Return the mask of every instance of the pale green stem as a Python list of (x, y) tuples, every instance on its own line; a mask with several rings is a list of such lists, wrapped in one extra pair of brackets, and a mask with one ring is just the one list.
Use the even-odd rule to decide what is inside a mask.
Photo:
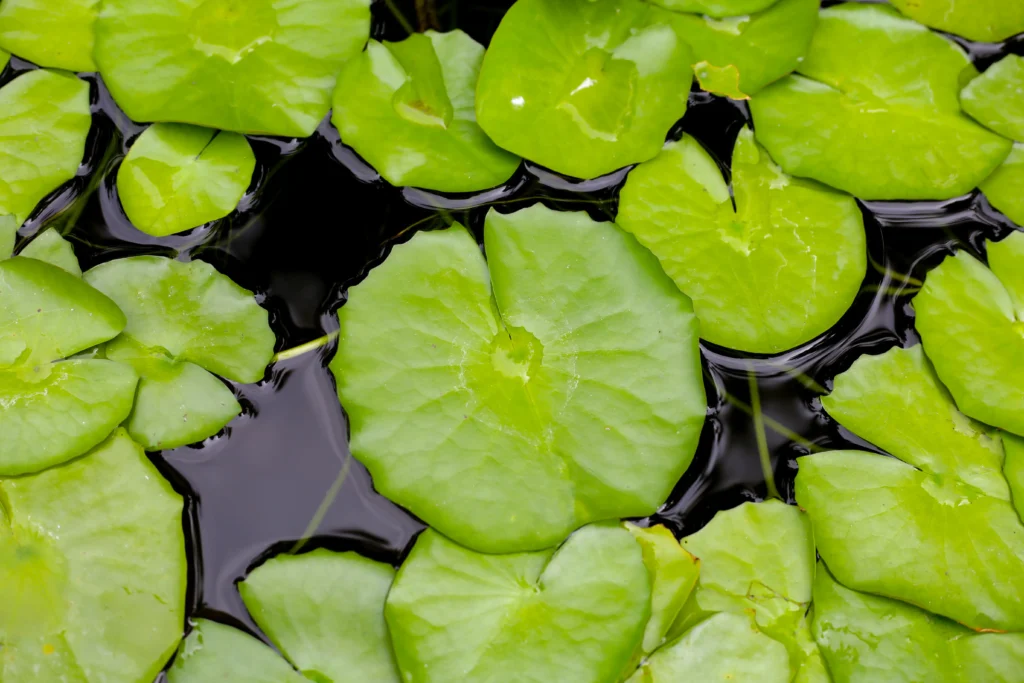
[(317, 350), (327, 345), (339, 336), (339, 331), (335, 331), (319, 338), (293, 348), (287, 349), (279, 352), (272, 357), (272, 363), (291, 359), (302, 355), (309, 352)]
[(329, 489), (300, 538), (288, 553), (297, 554), (316, 533), (331, 506), (338, 496), (351, 468), (352, 458), (350, 454), (345, 457), (341, 470)]
[(416, 30), (413, 26), (404, 16), (395, 4), (393, 0), (384, 0), (386, 6), (405, 31), (410, 35), (416, 33)]
[(783, 500), (775, 485), (774, 478), (765, 430), (765, 422), (761, 407), (759, 391), (756, 376), (752, 368), (748, 372), (748, 382), (751, 398), (751, 408), (755, 427), (755, 431), (760, 459), (769, 497)]

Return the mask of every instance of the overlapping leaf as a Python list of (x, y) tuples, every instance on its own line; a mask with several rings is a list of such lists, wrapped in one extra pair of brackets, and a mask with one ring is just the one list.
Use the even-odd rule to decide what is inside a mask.
[(960, 99), (963, 109), (984, 126), (1008, 138), (1024, 142), (1024, 57), (1012, 54), (1005, 57), (988, 68), (984, 73), (970, 81), (961, 92)]
[(192, 626), (192, 630), (182, 643), (173, 666), (167, 673), (168, 683), (219, 683), (225, 681), (243, 681), (247, 683), (308, 683), (309, 679), (296, 672), (291, 666), (269, 647), (255, 638), (236, 629), (207, 619), (198, 619)]
[(30, 243), (20, 252), (20, 256), (31, 258), (49, 263), (60, 268), (77, 277), (81, 276), (82, 272), (71, 244), (60, 235), (55, 229), (49, 228), (34, 237)]
[(96, 66), (92, 56), (94, 40), (93, 28), (100, 0), (5, 0), (0, 6), (0, 47), (40, 66), (76, 71), (96, 71)]
[(700, 14), (716, 18), (722, 18), (753, 14), (767, 9), (779, 0), (651, 0), (656, 4), (673, 11)]
[(1003, 40), (1024, 31), (1024, 12), (1017, 0), (892, 0), (892, 4), (909, 17), (928, 26), (963, 36), (972, 40), (994, 42)]

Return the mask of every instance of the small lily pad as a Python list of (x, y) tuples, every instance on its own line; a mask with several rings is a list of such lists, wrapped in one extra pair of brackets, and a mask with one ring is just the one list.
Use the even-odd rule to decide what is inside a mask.
[(96, 24), (95, 58), (108, 88), (125, 113), (135, 121), (176, 121), (236, 132), (305, 137), (311, 134), (329, 110), (331, 93), (343, 63), (363, 50), (370, 31), (370, 0), (314, 0), (283, 4), (270, 0), (175, 0), (156, 4), (148, 0), (104, 0)]
[(647, 251), (612, 223), (598, 223), (581, 213), (555, 212), (538, 205), (507, 215), (489, 212), (485, 229), (486, 263), (476, 242), (461, 225), (442, 231), (418, 233), (349, 291), (348, 303), (339, 311), (339, 351), (331, 364), (342, 403), (350, 418), (352, 452), (371, 470), (376, 488), (460, 544), (486, 552), (511, 552), (549, 548), (576, 528), (593, 521), (651, 514), (661, 505), (692, 459), (706, 411), (697, 342), (697, 323), (690, 304)]
[(0, 5), (0, 47), (40, 66), (79, 72), (95, 71), (97, 67), (92, 56), (94, 40), (93, 28), (100, 0), (4, 0)]
[(704, 339), (719, 345), (748, 352), (777, 353), (806, 342), (833, 326), (850, 306), (859, 291), (866, 272), (867, 250), (862, 215), (854, 199), (811, 181), (791, 177), (782, 172), (755, 141), (751, 130), (744, 128), (736, 142), (732, 162), (732, 193), (712, 157), (691, 137), (667, 145), (658, 157), (632, 170), (621, 193), (618, 222), (654, 254), (682, 291), (691, 297)]
[(80, 459), (35, 475), (0, 480), (0, 584), (6, 587), (4, 604), (0, 612), (0, 678), (5, 681), (152, 681), (164, 666), (180, 640), (184, 619), (187, 570), (182, 524), (183, 500), (121, 429), (102, 444)]
[(519, 166), (519, 159), (496, 146), (476, 123), (475, 90), (485, 49), (460, 30), (447, 33), (414, 34), (399, 43), (370, 41), (366, 51), (349, 62), (342, 71), (335, 91), (332, 121), (339, 130), (343, 141), (350, 145), (392, 185), (418, 187), (448, 192), (471, 192), (493, 187), (507, 181)]
[(867, 200), (941, 200), (969, 193), (1005, 159), (1012, 143), (978, 125), (960, 110), (959, 93), (964, 80), (976, 73), (966, 54), (952, 42), (882, 5), (850, 3), (821, 10), (808, 55), (794, 74), (762, 90), (750, 101), (758, 139), (788, 174), (812, 178)]
[(117, 174), (118, 195), (129, 219), (141, 231), (154, 236), (163, 236), (180, 233), (226, 216), (234, 210), (250, 184), (256, 160), (245, 136), (181, 124), (166, 123), (150, 126), (133, 144)]
[(964, 110), (984, 126), (1011, 139), (1024, 142), (1024, 57), (1012, 54), (1005, 57), (968, 83), (961, 92), (960, 101)]
[(20, 252), (20, 256), (31, 258), (46, 262), (58, 267), (79, 278), (82, 273), (78, 260), (70, 243), (66, 240), (54, 228), (49, 228), (38, 235)]
[(24, 222), (41, 199), (75, 176), (83, 156), (91, 121), (88, 84), (74, 76), (38, 68), (21, 75), (0, 88), (0, 111), (5, 112), (0, 122), (0, 214), (12, 214), (20, 225)]
[(196, 619), (191, 631), (181, 644), (174, 664), (167, 673), (168, 683), (222, 683), (226, 681), (237, 681), (247, 683), (309, 683), (309, 679), (299, 674), (271, 648), (255, 638), (237, 629), (205, 619)]
[(480, 73), (476, 106), (480, 126), (498, 146), (558, 172), (581, 178), (592, 178), (656, 156), (671, 126), (683, 116), (693, 77), (691, 52), (670, 25), (670, 14), (638, 0), (518, 0), (505, 15), (488, 48)]
[(980, 188), (994, 208), (1000, 211), (1018, 225), (1024, 226), (1024, 193), (1022, 189), (1024, 185), (1024, 143), (1015, 143), (1008, 157), (996, 171), (981, 183)]
[(893, 5), (907, 16), (925, 25), (962, 36), (974, 41), (999, 42), (1024, 31), (1024, 12), (1017, 0), (891, 0)]
[(643, 642), (643, 653), (650, 653), (662, 645), (672, 624), (689, 597), (698, 579), (700, 568), (700, 561), (684, 549), (669, 530), (660, 525), (643, 529), (627, 522), (624, 527), (631, 532), (642, 548), (644, 560), (652, 579), (651, 617), (648, 621)]
[(742, 15), (747, 15), (762, 11), (776, 4), (778, 0), (652, 0), (652, 3), (673, 11), (701, 14), (716, 18), (732, 17)]
[(405, 561), (387, 598), (386, 615), (403, 679), (431, 683), (492, 681), (513, 670), (519, 680), (594, 683), (619, 680), (642, 641), (650, 610), (651, 588), (641, 549), (629, 532), (618, 526), (592, 525), (575, 532), (559, 549), (523, 554), (486, 555), (467, 550), (430, 529), (424, 532)]
[(1002, 472), (1003, 452), (1000, 443), (961, 415), (933, 373), (919, 345), (908, 349), (893, 349), (879, 356), (863, 356), (835, 380), (835, 389), (821, 401), (829, 414), (854, 433), (897, 457), (854, 451), (818, 453), (800, 458), (795, 497), (810, 517), (819, 553), (837, 579), (852, 589), (894, 597), (950, 618), (973, 629), (1024, 630), (1024, 585), (1018, 579), (1024, 572), (1024, 527), (1010, 500), (1010, 491)]
[(310, 679), (330, 681), (334, 683), (397, 683), (400, 679), (393, 655), (384, 614), (384, 604), (396, 572), (391, 566), (370, 560), (351, 552), (337, 553), (324, 550), (316, 550), (302, 555), (281, 555), (271, 559), (251, 573), (239, 586), (244, 601), (255, 621), (288, 660)]

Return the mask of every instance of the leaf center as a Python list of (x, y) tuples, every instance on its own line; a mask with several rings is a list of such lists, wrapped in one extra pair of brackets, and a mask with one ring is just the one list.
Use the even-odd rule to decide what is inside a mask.
[(498, 332), (492, 343), (490, 356), (494, 370), (503, 376), (519, 380), (525, 385), (538, 371), (543, 355), (542, 344), (533, 334), (521, 327), (509, 327)]

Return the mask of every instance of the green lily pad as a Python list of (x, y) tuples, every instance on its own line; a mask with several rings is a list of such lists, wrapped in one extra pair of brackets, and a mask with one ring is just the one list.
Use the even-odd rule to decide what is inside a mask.
[(918, 347), (891, 350), (881, 356), (863, 356), (835, 380), (834, 392), (821, 400), (827, 412), (846, 428), (897, 457), (854, 451), (839, 451), (803, 456), (796, 482), (796, 499), (809, 515), (819, 553), (837, 579), (850, 588), (907, 601), (975, 629), (1024, 630), (1024, 585), (1018, 579), (1024, 572), (1024, 526), (1010, 502), (1010, 490), (1002, 473), (1003, 453), (999, 443), (959, 413)]
[(643, 641), (643, 653), (651, 653), (663, 644), (670, 627), (691, 594), (700, 574), (700, 560), (684, 550), (670, 531), (661, 525), (643, 529), (627, 522), (624, 527), (631, 532), (642, 548), (644, 561), (652, 580), (651, 616), (647, 624)]
[(1024, 31), (1024, 14), (1019, 3), (1014, 0), (891, 0), (893, 5), (907, 16), (927, 26), (963, 36), (971, 40), (993, 42), (1001, 41)]
[(399, 43), (370, 41), (366, 51), (348, 62), (340, 75), (334, 98), (332, 120), (343, 138), (393, 186), (412, 186), (448, 192), (473, 192), (506, 182), (519, 166), (519, 159), (496, 146), (476, 123), (475, 90), (485, 48), (459, 29), (448, 33), (413, 34)]
[(656, 156), (671, 126), (683, 116), (693, 76), (690, 49), (669, 25), (670, 17), (665, 11), (637, 0), (518, 0), (505, 15), (488, 48), (480, 73), (476, 107), (480, 127), (501, 147), (560, 173), (588, 179)]
[(700, 14), (715, 18), (731, 17), (751, 14), (765, 10), (778, 2), (778, 0), (651, 0), (655, 4), (676, 12), (683, 12)]
[(256, 303), (252, 293), (239, 286), (204, 261), (185, 263), (157, 256), (138, 256), (111, 261), (93, 268), (84, 274), (86, 282), (112, 298), (128, 317), (124, 333), (140, 346), (161, 349), (173, 360), (192, 363), (218, 375), (238, 382), (251, 383), (261, 380), (273, 354), (275, 337), (268, 324), (268, 313)]
[(494, 680), (513, 670), (519, 680), (594, 683), (619, 680), (641, 643), (650, 610), (651, 589), (640, 546), (627, 531), (618, 526), (593, 525), (576, 531), (559, 549), (530, 553), (498, 555), (478, 554), (453, 543), (431, 529), (422, 534), (400, 570), (388, 596), (385, 611), (403, 680), (474, 683)]
[(150, 126), (133, 144), (117, 174), (118, 195), (129, 219), (141, 231), (154, 236), (163, 236), (180, 233), (226, 216), (234, 210), (250, 184), (255, 166), (255, 156), (245, 136), (187, 125), (169, 123)]
[(384, 603), (395, 576), (395, 570), (390, 566), (364, 558), (353, 552), (339, 553), (317, 550), (303, 555), (279, 555), (255, 570), (239, 586), (244, 601), (256, 622), (283, 654), (309, 679), (346, 683), (398, 683), (399, 677), (384, 616)]
[(0, 611), (0, 678), (7, 683), (46, 681), (151, 681), (168, 661), (180, 638), (184, 621), (187, 568), (182, 525), (182, 499), (122, 430), (82, 458), (32, 476), (0, 480), (0, 584), (6, 587), (4, 604)]
[(945, 199), (969, 193), (1007, 157), (1011, 142), (978, 125), (960, 110), (959, 93), (964, 80), (976, 74), (966, 54), (952, 42), (884, 6), (850, 3), (821, 10), (809, 52), (797, 72), (764, 89), (750, 101), (758, 139), (788, 174), (812, 178), (867, 200)]
[(93, 28), (100, 0), (4, 0), (0, 7), (0, 47), (23, 58), (42, 66), (81, 72), (95, 71), (97, 67), (92, 56), (94, 39)]
[(1013, 501), (1020, 517), (1024, 520), (1024, 440), (1006, 433), (1003, 437), (1005, 451), (1004, 474), (1007, 479), (1010, 488)]
[(0, 108), (4, 113), (0, 126), (0, 214), (12, 214), (19, 224), (24, 222), (40, 200), (76, 174), (84, 153), (86, 140), (91, 124), (89, 85), (75, 76), (39, 69), (24, 73), (0, 88)]
[(1024, 277), (1021, 273), (1021, 265), (1024, 261), (1024, 233), (1014, 232), (1002, 242), (988, 244), (991, 270), (966, 252), (949, 257), (927, 275), (924, 286), (913, 302), (916, 313), (916, 325), (926, 352), (943, 384), (948, 388), (961, 411), (970, 417), (1024, 436), (1024, 397), (1020, 389), (1024, 384), (1024, 369), (1019, 362), (1024, 350)]
[[(1013, 140), (1024, 141), (1024, 57), (1012, 54), (1005, 57), (968, 83), (961, 92), (960, 99), (963, 110), (987, 128)], [(1024, 30), (1024, 20), (1022, 20), (1022, 30)]]
[(10, 58), (10, 54), (3, 50), (0, 50), (0, 71), (8, 64)]
[(339, 351), (331, 364), (342, 402), (350, 418), (352, 452), (371, 470), (376, 488), (460, 544), (484, 552), (511, 552), (548, 548), (580, 526), (597, 520), (650, 515), (661, 505), (692, 459), (706, 411), (697, 344), (697, 324), (689, 301), (662, 272), (654, 257), (612, 223), (595, 223), (584, 214), (555, 212), (538, 205), (507, 215), (489, 212), (485, 227), (486, 264), (474, 239), (461, 227), (417, 234), (350, 290), (348, 303), (339, 311)]
[(310, 135), (329, 110), (331, 93), (343, 63), (360, 52), (367, 41), (370, 25), (370, 0), (314, 0), (285, 4), (267, 0), (172, 0), (160, 3), (143, 0), (104, 0), (96, 24), (95, 58), (105, 82), (118, 104), (134, 121), (174, 121), (239, 132), (304, 137)]
[(1018, 225), (1024, 226), (1024, 194), (1021, 190), (1024, 185), (1024, 143), (1015, 143), (1010, 154), (1000, 167), (991, 175), (981, 183), (980, 188), (993, 206), (1004, 214)]
[[(703, 16), (684, 14), (675, 17), (672, 24), (690, 47), (698, 63), (705, 62), (717, 69), (731, 69), (736, 75), (741, 96), (732, 95), (732, 81), (727, 82), (727, 88), (706, 87), (706, 77), (700, 80), (703, 89), (737, 99), (746, 99), (766, 86), (797, 69), (810, 46), (818, 16), (819, 0), (781, 0), (749, 16), (732, 16), (718, 20)], [(698, 77), (702, 74), (695, 67)]]
[(880, 683), (922, 681), (938, 683), (959, 683), (966, 681), (993, 683), (1018, 683), (1024, 661), (1024, 634), (978, 634), (953, 622), (896, 600), (853, 591), (838, 584), (822, 564), (816, 574), (814, 588), (814, 635), (824, 653), (835, 683), (858, 681)]
[(738, 136), (732, 159), (732, 194), (716, 163), (693, 138), (685, 137), (677, 143), (669, 143), (658, 157), (632, 170), (620, 196), (618, 222), (654, 254), (682, 291), (691, 297), (704, 339), (719, 345), (748, 352), (777, 353), (806, 342), (833, 326), (849, 308), (859, 291), (866, 272), (867, 250), (862, 215), (854, 199), (811, 181), (791, 177), (782, 172), (755, 141), (747, 127)]
[(11, 257), (13, 253), (19, 225), (14, 216), (10, 215), (2, 215), (0, 218), (0, 260), (4, 260)]
[(718, 67), (706, 61), (701, 61), (694, 65), (695, 74), (702, 90), (737, 100), (746, 100), (750, 97), (740, 89), (740, 73), (736, 66), (732, 64), (722, 67)]
[(309, 683), (309, 679), (299, 674), (272, 649), (253, 637), (237, 629), (204, 619), (197, 619), (192, 626), (192, 630), (182, 643), (174, 664), (167, 674), (168, 683), (222, 683), (226, 681), (238, 681), (246, 683)]
[(54, 228), (49, 228), (38, 235), (20, 252), (20, 256), (31, 258), (46, 262), (58, 267), (79, 278), (82, 273), (78, 260), (70, 243), (66, 240)]

